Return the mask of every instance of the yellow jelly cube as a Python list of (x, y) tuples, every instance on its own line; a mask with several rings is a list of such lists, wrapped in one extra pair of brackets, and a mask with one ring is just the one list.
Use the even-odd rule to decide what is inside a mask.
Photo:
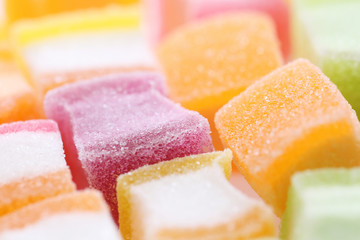
[(230, 149), (223, 152), (216, 152), (190, 156), (143, 167), (118, 177), (117, 191), (119, 204), (119, 225), (124, 239), (203, 239), (211, 237), (211, 239), (248, 239), (252, 237), (275, 235), (275, 223), (270, 209), (260, 202), (249, 198), (235, 189), (225, 178), (230, 176), (232, 155)]

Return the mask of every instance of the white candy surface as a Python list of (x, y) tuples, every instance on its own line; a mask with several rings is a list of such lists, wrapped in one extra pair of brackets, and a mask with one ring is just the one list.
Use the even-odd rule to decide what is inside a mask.
[(39, 221), (22, 229), (10, 230), (0, 235), (0, 239), (5, 240), (40, 240), (44, 239), (61, 240), (77, 240), (81, 239), (92, 240), (117, 240), (121, 239), (119, 235), (118, 231), (109, 214), (105, 212), (98, 213), (84, 212), (74, 212), (70, 213), (56, 215)]
[(145, 239), (151, 239), (158, 230), (165, 229), (185, 229), (183, 228), (195, 229), (203, 227), (212, 227), (230, 222), (238, 218), (249, 211), (255, 206), (260, 203), (249, 198), (234, 188), (226, 179), (222, 169), (217, 164), (200, 170), (184, 174), (172, 175), (131, 187), (131, 197), (135, 204), (133, 206), (143, 212), (143, 225), (145, 228)]
[(100, 31), (66, 34), (49, 38), (30, 44), (24, 48), (23, 53), (26, 61), (33, 75), (38, 75), (50, 73), (69, 72), (84, 70), (117, 67), (125, 67), (144, 66), (153, 67), (155, 64), (155, 59), (147, 45), (139, 30), (108, 30), (106, 31)]
[(24, 131), (20, 132), (10, 133), (0, 135), (0, 185), (8, 183), (12, 181), (21, 180), (21, 178), (25, 177), (29, 178), (54, 172), (67, 168), (64, 155), (61, 138), (59, 132), (39, 132)]

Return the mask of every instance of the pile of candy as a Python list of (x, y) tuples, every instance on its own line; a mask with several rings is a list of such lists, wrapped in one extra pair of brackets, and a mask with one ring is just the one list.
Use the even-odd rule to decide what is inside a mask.
[(360, 240), (360, 121), (360, 29), (351, 25), (360, 23), (360, 0), (145, 0), (141, 1), (109, 0), (4, 0), (0, 5), (3, 15), (0, 22), (0, 240), (38, 239), (179, 240), (185, 239), (234, 240)]

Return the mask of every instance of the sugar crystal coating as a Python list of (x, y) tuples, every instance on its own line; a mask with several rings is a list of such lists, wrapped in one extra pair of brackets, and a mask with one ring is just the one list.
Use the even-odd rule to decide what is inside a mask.
[(37, 93), (33, 88), (21, 74), (20, 70), (15, 66), (15, 64), (9, 61), (1, 61), (0, 64), (0, 123), (5, 123), (9, 122), (40, 118), (42, 115), (42, 113)]
[(208, 121), (195, 112), (186, 110), (172, 102), (163, 96), (164, 90), (162, 77), (154, 73), (143, 73), (139, 72), (117, 75), (92, 81), (65, 86), (47, 93), (45, 101), (45, 109), (47, 116), (57, 121), (64, 136), (65, 145), (73, 145), (75, 159), (67, 159), (70, 165), (76, 163), (78, 158), (87, 174), (88, 179), (91, 186), (102, 191), (110, 205), (116, 219), (117, 205), (115, 189), (115, 180), (118, 175), (135, 169), (141, 166), (192, 154), (207, 152), (213, 150)]
[(241, 14), (227, 14), (208, 19), (182, 27), (169, 36), (159, 45), (157, 53), (162, 67), (165, 72), (170, 98), (187, 108), (198, 111), (204, 116), (208, 118), (212, 128), (215, 148), (222, 149), (213, 121), (215, 112), (230, 99), (246, 89), (250, 85), (281, 65), (282, 61), (272, 22), (267, 16), (256, 13), (243, 13)]
[(263, 13), (269, 16), (274, 23), (276, 28), (277, 36), (280, 42), (280, 47), (282, 51), (284, 59), (288, 59), (290, 52), (290, 45), (289, 22), (289, 8), (283, 0), (243, 0), (239, 1), (235, 0), (212, 0), (209, 4), (209, 0), (201, 0), (193, 2), (195, 3), (189, 6), (189, 11), (193, 12), (195, 18), (203, 18), (222, 13), (227, 12), (239, 12), (254, 11)]
[[(70, 106), (79, 102), (79, 107), (74, 106), (73, 109), (82, 108), (81, 103), (83, 101), (87, 111), (94, 111), (93, 105), (88, 105), (86, 100), (81, 100), (87, 95), (93, 93), (94, 99), (99, 95), (104, 95), (102, 104), (97, 99), (91, 100), (98, 104), (98, 111), (93, 112), (94, 124), (103, 118), (114, 117), (116, 121), (119, 118), (111, 112), (107, 116), (100, 113), (104, 107), (109, 111), (112, 111), (107, 104), (111, 98), (118, 98), (116, 94), (130, 94), (147, 90), (153, 88), (164, 94), (166, 90), (163, 81), (155, 74), (151, 73), (147, 74), (137, 73), (129, 74), (131, 81), (127, 80), (127, 75), (111, 75), (95, 80), (90, 84), (86, 83), (82, 84), (81, 83), (67, 86), (51, 91), (47, 94), (44, 102), (44, 106), (47, 117), (55, 120), (58, 122), (65, 148), (67, 162), (72, 172), (73, 178), (78, 188), (82, 189), (88, 186), (84, 170), (82, 165), (78, 159), (78, 150), (74, 142), (74, 132), (73, 119), (74, 117), (70, 110)], [(102, 130), (104, 127), (102, 123), (99, 123), (102, 128), (96, 131), (92, 130), (94, 134), (103, 132), (105, 134)], [(106, 124), (113, 124), (108, 127), (117, 127), (118, 123), (110, 122)], [(112, 135), (111, 128), (108, 133), (110, 139)], [(108, 99), (105, 99), (108, 91), (109, 93)], [(84, 138), (85, 143), (89, 141)], [(113, 109), (118, 108), (117, 104)], [(89, 116), (86, 112), (85, 116)], [(98, 90), (95, 93), (94, 89)], [(109, 119), (103, 119), (107, 121)], [(90, 124), (87, 120), (86, 122)]]
[(145, 3), (146, 23), (149, 31), (150, 39), (156, 44), (160, 43), (169, 34), (170, 34), (182, 25), (190, 23), (201, 19), (228, 12), (241, 12), (256, 11), (266, 14), (271, 17), (275, 24), (282, 51), (285, 59), (289, 57), (290, 47), (289, 24), (289, 12), (287, 4), (282, 0), (174, 0), (170, 1), (164, 0), (146, 0)]
[(101, 71), (101, 69), (117, 69), (130, 70), (136, 68), (153, 68), (155, 64), (154, 57), (147, 46), (140, 30), (140, 23), (139, 8), (135, 6), (130, 7), (110, 6), (105, 8), (81, 10), (73, 12), (47, 16), (42, 18), (25, 20), (15, 23), (11, 30), (11, 40), (15, 50), (16, 58), (23, 71), (35, 86), (43, 93), (51, 89), (69, 82), (68, 74), (83, 74), (89, 71)]
[(113, 223), (107, 207), (100, 193), (93, 190), (85, 190), (85, 191), (70, 193), (47, 199), (25, 207), (18, 210), (10, 214), (0, 217), (0, 238), (6, 240), (13, 240), (28, 239), (36, 236), (36, 239), (106, 239), (117, 240), (121, 239), (117, 231), (115, 224)]
[(75, 187), (71, 179), (70, 171), (66, 165), (60, 134), (56, 123), (50, 120), (31, 120), (33, 121), (17, 122), (0, 125), (0, 147), (1, 151), (0, 162), (2, 167), (0, 169), (0, 197), (0, 216), (11, 212), (19, 208), (24, 206), (46, 198), (73, 191)]
[(289, 193), (288, 206), (284, 217), (281, 231), (282, 239), (301, 240), (309, 239), (324, 240), (333, 240), (341, 238), (351, 240), (358, 239), (360, 226), (359, 221), (360, 207), (359, 203), (360, 195), (360, 168), (346, 169), (337, 168), (339, 169), (324, 169), (301, 172), (295, 175), (292, 179)]
[(351, 0), (339, 1), (318, 1), (294, 0), (293, 9), (292, 33), (294, 41), (293, 48), (293, 53), (295, 57), (301, 57), (308, 58), (312, 62), (321, 68), (324, 73), (335, 83), (343, 95), (347, 99), (359, 116), (360, 116), (360, 79), (360, 49), (359, 45), (360, 37), (360, 31), (358, 27), (353, 27), (353, 23), (360, 21), (360, 17), (358, 11), (360, 8), (360, 2)]
[(118, 193), (121, 229), (125, 239), (150, 239), (205, 238), (211, 236), (215, 239), (222, 239), (226, 236), (235, 239), (245, 239), (255, 236), (273, 236), (275, 231), (271, 211), (255, 200), (251, 200), (233, 188), (226, 179), (225, 175), (231, 163), (231, 152), (227, 150), (223, 152), (218, 152), (189, 156), (191, 157), (180, 158), (150, 166), (145, 166), (127, 174), (118, 177)]
[(273, 206), (277, 215), (281, 216), (285, 208), (286, 198), (291, 175), (296, 172), (304, 169), (337, 166), (350, 167), (359, 165), (360, 133), (360, 125), (355, 113), (336, 87), (319, 69), (306, 60), (299, 59), (275, 71), (254, 84), (241, 94), (233, 99), (217, 112), (215, 119), (216, 125), (224, 144), (232, 149), (235, 155), (235, 163), (253, 188), (264, 200)]
[(168, 161), (161, 162), (157, 164), (148, 166), (144, 166), (134, 171), (119, 176), (117, 180), (117, 193), (119, 212), (119, 223), (120, 229), (125, 239), (131, 239), (131, 216), (130, 193), (130, 186), (140, 184), (144, 182), (163, 177), (173, 173), (175, 171), (179, 173), (185, 173), (193, 170), (197, 170), (205, 166), (211, 165), (213, 163), (217, 163), (223, 167), (225, 176), (229, 178), (231, 174), (231, 165), (232, 155), (231, 151), (227, 150), (223, 152), (213, 152), (195, 155), (191, 155), (183, 158), (179, 158)]

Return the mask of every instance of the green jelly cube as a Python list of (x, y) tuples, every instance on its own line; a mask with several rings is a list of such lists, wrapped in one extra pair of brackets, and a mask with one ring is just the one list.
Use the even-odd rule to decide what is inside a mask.
[(360, 116), (360, 28), (358, 25), (360, 22), (360, 0), (293, 0), (292, 15), (292, 30), (293, 58), (301, 57), (307, 58), (315, 64), (319, 66), (322, 70), (336, 85), (357, 113), (358, 117)]
[(287, 208), (282, 222), (281, 231), (281, 239), (286, 240), (337, 240), (341, 239), (352, 240), (356, 240), (360, 239), (360, 168), (346, 169), (325, 169), (301, 172), (293, 176), (287, 204)]

